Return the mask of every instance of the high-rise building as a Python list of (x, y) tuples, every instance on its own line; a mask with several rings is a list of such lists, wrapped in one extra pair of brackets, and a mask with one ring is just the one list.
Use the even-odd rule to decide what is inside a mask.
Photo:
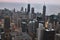
[(34, 7), (32, 7), (31, 10), (31, 18), (34, 19), (36, 18), (36, 14), (34, 12)]
[(13, 12), (15, 12), (15, 8), (14, 7)]
[(34, 13), (34, 7), (31, 8), (31, 13)]
[[(2, 35), (2, 39), (5, 40), (11, 40), (10, 29), (10, 20), (9, 16), (6, 16), (4, 19), (4, 34)], [(4, 38), (3, 39), (3, 37), (4, 37)]]
[(42, 40), (55, 40), (55, 31), (53, 30), (49, 30), (47, 29), (43, 31), (43, 36)]
[(25, 12), (27, 12), (27, 9), (25, 7)]
[(28, 4), (28, 8), (26, 9), (28, 9), (27, 11), (29, 14), (30, 10), (30, 4)]
[(4, 19), (4, 27), (5, 29), (9, 29), (10, 27), (10, 19), (7, 15)]
[(23, 21), (21, 24), (22, 32), (28, 32), (27, 27), (27, 23)]
[(20, 27), (21, 27), (21, 19), (19, 17), (18, 20), (17, 26)]
[(43, 5), (43, 13), (44, 17), (46, 13), (46, 7), (47, 6)]
[(43, 5), (43, 16), (44, 26), (45, 28), (45, 17), (46, 11), (46, 7), (47, 6)]
[(23, 11), (23, 7), (21, 7), (21, 11)]
[(38, 40), (41, 40), (42, 39), (43, 31), (44, 28), (42, 23), (39, 23), (38, 25), (39, 27), (37, 29), (37, 34)]

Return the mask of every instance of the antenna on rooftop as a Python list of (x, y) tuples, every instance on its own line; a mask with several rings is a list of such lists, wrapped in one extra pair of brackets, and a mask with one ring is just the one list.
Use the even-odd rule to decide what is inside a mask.
[(44, 6), (46, 2), (44, 1), (46, 0), (43, 0), (43, 4)]

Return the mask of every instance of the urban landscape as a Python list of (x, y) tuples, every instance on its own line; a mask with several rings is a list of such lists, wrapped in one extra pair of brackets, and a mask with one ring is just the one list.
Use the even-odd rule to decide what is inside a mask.
[(60, 40), (60, 13), (57, 14), (59, 15), (53, 15), (55, 14), (51, 15), (48, 15), (50, 16), (46, 15), (46, 8), (47, 8), (45, 4), (43, 6), (42, 13), (36, 12), (38, 13), (35, 13), (35, 9), (33, 6), (31, 9), (31, 4), (27, 4), (27, 7), (25, 8), (23, 7), (22, 6), (20, 11), (16, 11), (15, 7), (13, 10), (6, 9), (8, 8), (0, 9), (0, 40)]

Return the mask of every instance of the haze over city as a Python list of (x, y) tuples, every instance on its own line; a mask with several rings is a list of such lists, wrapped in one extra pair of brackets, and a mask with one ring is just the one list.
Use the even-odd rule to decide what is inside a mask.
[(42, 6), (45, 4), (47, 7), (46, 11), (47, 10), (46, 14), (48, 15), (55, 14), (59, 13), (60, 8), (59, 4), (60, 6), (60, 0), (35, 0), (37, 1), (33, 0), (0, 0), (0, 10), (2, 8), (6, 8), (11, 9), (16, 8), (16, 10), (20, 10), (20, 9), (23, 5), (25, 9), (27, 7), (25, 6), (29, 3), (32, 5), (30, 6), (35, 8), (35, 12), (42, 12)]
[(60, 0), (0, 0), (0, 40), (60, 40)]
[(60, 0), (0, 0), (0, 2), (14, 2), (25, 3), (44, 3), (44, 2), (48, 4), (60, 4)]
[(26, 9), (26, 5), (29, 3), (32, 5), (30, 6), (35, 8), (35, 12), (42, 12), (42, 6), (45, 4), (47, 7), (46, 11), (47, 10), (46, 14), (48, 15), (55, 14), (59, 13), (60, 8), (59, 4), (60, 6), (60, 0), (35, 0), (37, 1), (33, 0), (0, 0), (0, 9), (5, 8), (7, 8), (13, 10), (11, 9), (16, 8), (16, 10), (20, 10), (20, 9), (23, 5)]
[(1, 9), (5, 8), (13, 10), (11, 9), (16, 8), (16, 10), (21, 10), (19, 9), (23, 6), (25, 8), (26, 8), (28, 3), (32, 5), (30, 6), (35, 8), (35, 12), (41, 12), (42, 14), (42, 6), (45, 4), (47, 8), (46, 9), (46, 14), (49, 15), (54, 14), (58, 14), (60, 11), (59, 12), (60, 8), (60, 0), (0, 0), (0, 9), (3, 8)]

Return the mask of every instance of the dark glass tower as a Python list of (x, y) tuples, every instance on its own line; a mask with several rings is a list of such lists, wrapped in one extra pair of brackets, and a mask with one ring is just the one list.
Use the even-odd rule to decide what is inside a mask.
[(47, 6), (43, 5), (43, 15), (47, 14), (46, 13), (46, 7)]
[(21, 24), (22, 30), (22, 32), (27, 32), (28, 30), (27, 31), (27, 26), (26, 22), (22, 22)]
[(30, 10), (30, 4), (28, 4), (28, 8), (26, 9), (28, 9), (27, 11), (29, 14)]
[(31, 13), (34, 13), (34, 7), (31, 8)]
[(42, 40), (55, 40), (55, 31), (49, 31), (43, 30), (43, 34), (42, 38), (43, 36)]
[(10, 32), (10, 17), (9, 16), (5, 16), (4, 19), (4, 34), (2, 34), (2, 40), (12, 40), (12, 38)]
[(4, 19), (4, 27), (5, 29), (9, 29), (10, 27), (10, 19), (7, 15)]
[(21, 11), (23, 11), (23, 7), (21, 7)]
[(45, 28), (45, 17), (46, 11), (46, 7), (47, 6), (43, 5), (43, 16), (44, 26)]

